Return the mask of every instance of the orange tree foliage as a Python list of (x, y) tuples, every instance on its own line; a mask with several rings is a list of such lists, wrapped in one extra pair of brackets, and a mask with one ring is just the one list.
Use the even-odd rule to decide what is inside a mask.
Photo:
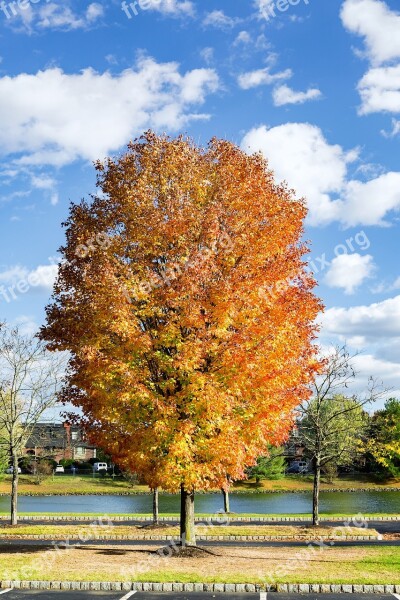
[(87, 429), (96, 443), (105, 447), (118, 462), (140, 474), (150, 486), (175, 491), (181, 486), (188, 490), (225, 487), (227, 474), (233, 481), (244, 477), (244, 468), (254, 464), (270, 444), (282, 443), (291, 425), (293, 408), (309, 395), (308, 385), (318, 366), (314, 351), (315, 318), (322, 305), (313, 293), (314, 280), (306, 272), (306, 247), (301, 241), (306, 207), (284, 185), (276, 185), (262, 155), (249, 156), (229, 142), (213, 139), (206, 150), (181, 137), (172, 139), (149, 132), (130, 146), (123, 157), (97, 164), (99, 195), (72, 207), (66, 226), (66, 245), (61, 250), (64, 258), (41, 336), (52, 348), (71, 352), (69, 382), (63, 397), (82, 409)]

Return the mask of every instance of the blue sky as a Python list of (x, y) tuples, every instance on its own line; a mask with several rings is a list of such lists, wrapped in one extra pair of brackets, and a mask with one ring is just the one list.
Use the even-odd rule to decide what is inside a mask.
[(400, 15), (395, 0), (143, 0), (139, 3), (101, 2), (34, 0), (6, 1), (0, 4), (0, 281), (0, 317), (21, 325), (24, 331), (34, 331), (42, 321), (57, 267), (57, 250), (63, 241), (62, 221), (66, 219), (69, 203), (94, 192), (93, 160), (120, 152), (126, 143), (148, 128), (174, 135), (183, 131), (204, 145), (213, 136), (229, 138), (247, 151), (263, 150), (279, 180), (286, 179), (299, 195), (307, 197), (309, 209), (306, 236), (311, 242), (311, 263), (319, 283), (318, 292), (326, 304), (321, 336), (321, 344), (348, 342), (351, 349), (362, 351), (356, 359), (360, 388), (371, 373), (400, 395), (400, 271), (399, 262), (400, 154)]

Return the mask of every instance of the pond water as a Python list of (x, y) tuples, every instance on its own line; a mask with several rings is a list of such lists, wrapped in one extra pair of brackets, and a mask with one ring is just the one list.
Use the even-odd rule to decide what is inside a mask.
[[(33, 497), (19, 496), (19, 511), (32, 514), (36, 512), (105, 513), (109, 514), (116, 513), (130, 514), (139, 513), (151, 513), (152, 507), (152, 495), (141, 494), (129, 496), (106, 495)], [(400, 492), (321, 492), (320, 499), (320, 511), (324, 513), (341, 513), (350, 514), (379, 512), (384, 513), (400, 513)], [(231, 511), (237, 513), (298, 514), (311, 512), (312, 504), (312, 493), (238, 494), (230, 494)], [(195, 500), (195, 508), (197, 513), (215, 513), (223, 509), (222, 495), (216, 494), (198, 494)], [(179, 512), (180, 500), (178, 495), (160, 495), (160, 513)], [(5, 512), (9, 510), (9, 497), (0, 497), (0, 511)]]

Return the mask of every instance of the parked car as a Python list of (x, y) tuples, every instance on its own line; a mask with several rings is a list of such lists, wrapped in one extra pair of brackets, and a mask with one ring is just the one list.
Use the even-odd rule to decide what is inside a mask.
[[(14, 470), (14, 468), (15, 467), (11, 466), (6, 469), (6, 474), (13, 474)], [(22, 472), (20, 467), (18, 467), (18, 474), (22, 474), (20, 473)]]
[(309, 463), (306, 461), (293, 461), (287, 471), (285, 471), (289, 474), (303, 474), (308, 472), (309, 470)]
[(64, 473), (65, 471), (64, 466), (63, 466), (59, 464), (57, 465), (56, 465), (55, 469), (55, 473)]
[(108, 467), (107, 464), (107, 463), (102, 462), (98, 462), (93, 464), (93, 470), (95, 473), (98, 472), (107, 472)]

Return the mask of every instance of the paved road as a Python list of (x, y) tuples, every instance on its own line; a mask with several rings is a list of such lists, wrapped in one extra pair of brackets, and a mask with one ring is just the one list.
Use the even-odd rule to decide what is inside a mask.
[[(260, 593), (244, 593), (246, 594), (231, 593), (228, 595), (224, 593), (203, 592), (203, 593), (174, 592), (168, 593), (144, 592), (131, 592), (126, 594), (123, 592), (96, 592), (74, 591), (51, 591), (21, 590), (13, 590), (3, 595), (4, 600), (29, 600), (34, 597), (37, 600), (128, 600), (129, 597), (132, 600), (211, 600), (216, 598), (223, 599), (233, 598), (237, 600), (261, 600), (265, 599), (265, 594), (260, 596)], [(373, 594), (351, 594), (351, 600), (395, 600), (394, 595), (388, 594), (383, 595)], [(343, 594), (302, 594), (301, 600), (343, 600)], [(299, 594), (288, 594), (268, 593), (268, 599), (273, 600), (299, 600)]]

